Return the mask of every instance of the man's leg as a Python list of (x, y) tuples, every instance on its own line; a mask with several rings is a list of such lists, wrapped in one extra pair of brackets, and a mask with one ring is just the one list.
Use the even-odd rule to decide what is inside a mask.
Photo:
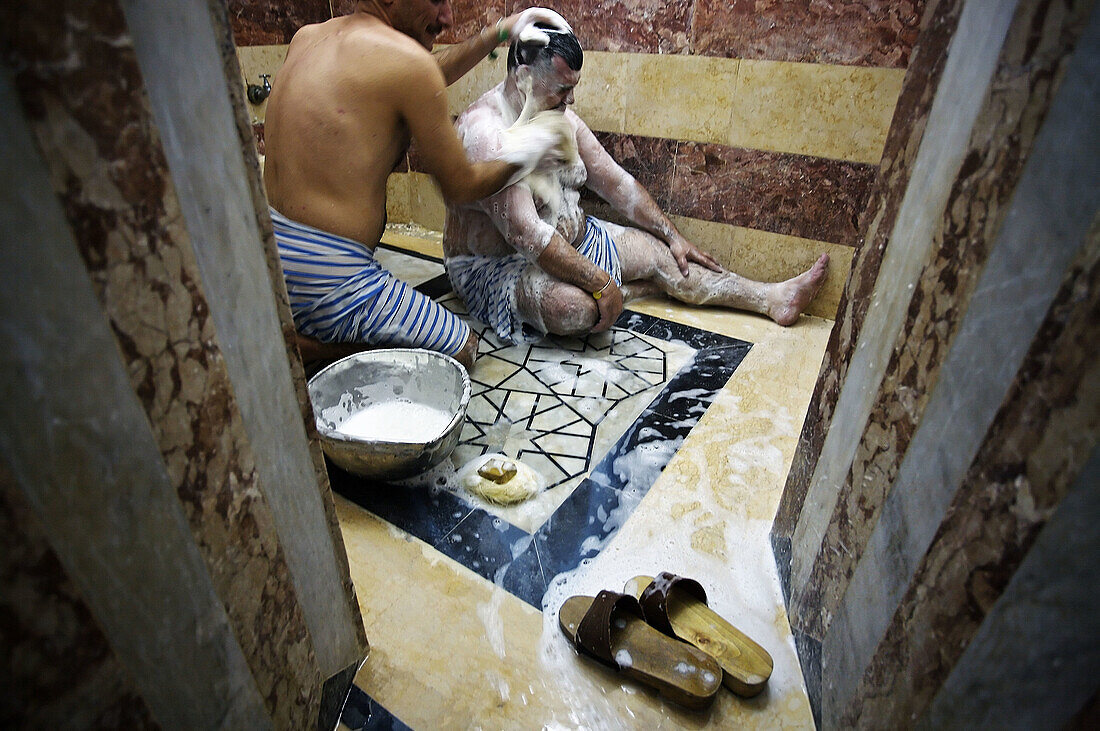
[(669, 296), (691, 304), (720, 306), (751, 311), (766, 315), (781, 325), (792, 325), (818, 292), (827, 272), (828, 256), (824, 253), (811, 268), (796, 277), (777, 283), (766, 283), (754, 281), (725, 270), (717, 272), (689, 261), (689, 276), (683, 276), (666, 244), (647, 232), (608, 223), (606, 228), (617, 243), (623, 271), (624, 296), (642, 296), (652, 293), (646, 285), (654, 284)]
[(524, 271), (516, 284), (516, 304), (523, 320), (542, 331), (560, 335), (577, 335), (589, 333), (599, 318), (598, 308), (591, 294), (554, 278), (534, 265), (530, 265)]

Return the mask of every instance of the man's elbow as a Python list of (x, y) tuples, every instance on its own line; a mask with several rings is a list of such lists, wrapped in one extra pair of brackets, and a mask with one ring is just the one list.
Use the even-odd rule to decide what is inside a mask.
[(452, 176), (445, 180), (436, 178), (444, 199), (449, 203), (457, 205), (472, 203), (499, 192), (508, 184), (505, 174), (517, 169), (513, 166), (498, 167), (501, 163), (473, 163), (469, 172), (463, 175)]

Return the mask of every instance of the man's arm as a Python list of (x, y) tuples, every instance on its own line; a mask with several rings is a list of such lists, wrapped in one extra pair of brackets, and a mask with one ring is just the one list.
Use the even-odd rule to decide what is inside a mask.
[(437, 180), (445, 199), (453, 203), (472, 202), (496, 192), (510, 180), (530, 169), (552, 149), (560, 145), (560, 134), (553, 130), (532, 124), (510, 130), (509, 146), (499, 149), (495, 158), (472, 163), (468, 158), (448, 115), (443, 73), (429, 54), (417, 49), (394, 62), (402, 70), (394, 73), (390, 93), (394, 99), (397, 111), (405, 121), (430, 174)]
[(683, 237), (641, 184), (615, 161), (600, 144), (586, 124), (575, 115), (570, 113), (577, 128), (578, 153), (585, 164), (588, 174), (586, 186), (610, 204), (613, 208), (639, 227), (647, 231), (666, 243), (677, 262), (678, 267), (684, 276), (688, 276), (688, 262), (692, 261), (718, 272), (722, 268), (711, 255), (699, 249)]
[(543, 8), (530, 8), (521, 12), (502, 19), (473, 36), (460, 43), (432, 50), (432, 53), (443, 72), (446, 85), (450, 86), (474, 67), (494, 49), (533, 24), (540, 23), (561, 29), (566, 31), (570, 30), (568, 23), (554, 11)]
[(479, 33), (460, 43), (434, 49), (432, 53), (444, 75), (446, 85), (449, 86), (467, 73), (501, 43), (498, 25), (493, 25), (484, 29)]

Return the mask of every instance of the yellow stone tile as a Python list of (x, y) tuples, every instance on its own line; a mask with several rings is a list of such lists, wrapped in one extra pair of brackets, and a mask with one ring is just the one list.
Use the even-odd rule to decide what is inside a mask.
[(621, 133), (625, 130), (626, 102), (636, 78), (640, 75), (644, 59), (643, 55), (600, 52), (586, 52), (581, 78), (576, 88), (574, 110), (590, 128), (596, 130)]
[(736, 60), (701, 56), (655, 55), (642, 55), (637, 75), (626, 83), (622, 91), (625, 108), (624, 133), (674, 139), (723, 142), (728, 138), (734, 105), (737, 101), (737, 71), (740, 62)]
[(767, 61), (742, 60), (737, 75), (731, 127), (724, 143), (738, 147), (785, 152), (878, 164), (904, 76), (904, 70)]
[(445, 204), (438, 187), (430, 175), (423, 173), (409, 173), (409, 221), (436, 231), (443, 231), (446, 215)]
[[(275, 78), (285, 59), (288, 47), (286, 44), (273, 45), (237, 47), (237, 54), (242, 76), (242, 81), (246, 89), (248, 84), (263, 84), (259, 74), (271, 74), (271, 83), (275, 84)], [(262, 123), (265, 119), (266, 109), (266, 101), (256, 106), (246, 101), (246, 107), (252, 124)]]
[(387, 225), (386, 230), (381, 238), (381, 242), (397, 248), (415, 252), (442, 259), (443, 255), (441, 233), (427, 229), (414, 224), (405, 224), (392, 222)]
[(849, 272), (854, 251), (852, 247), (684, 217), (672, 216), (674, 224), (689, 240), (710, 253), (731, 271), (754, 280), (770, 282), (779, 281), (795, 276), (810, 267), (823, 252), (830, 255), (830, 267), (820, 292), (807, 310), (807, 314), (831, 319), (835, 317), (838, 304)]
[[(705, 324), (756, 343), (623, 528), (586, 568), (562, 577), (565, 586), (551, 591), (547, 616), (420, 542), (337, 496), (337, 510), (372, 651), (356, 680), (357, 685), (413, 728), (487, 727), (516, 728), (563, 727), (695, 728), (704, 725), (726, 728), (814, 728), (767, 538), (831, 325), (828, 321), (807, 317), (789, 329), (743, 313), (711, 312)], [(748, 701), (721, 690), (713, 708), (700, 714), (687, 713), (612, 672), (576, 656), (558, 630), (552, 613), (565, 596), (618, 587), (632, 576), (666, 569), (695, 577), (705, 584), (713, 606), (768, 650), (776, 665), (766, 693)], [(675, 304), (683, 313), (699, 309)]]
[(478, 64), (469, 72), (453, 84), (447, 89), (448, 107), (452, 116), (457, 116), (475, 101), (486, 91), (492, 88), (505, 79), (506, 71), (506, 62), (504, 54), (495, 60), (486, 58)]
[(905, 70), (689, 56), (588, 52), (574, 110), (595, 130), (723, 144), (746, 148), (802, 154), (878, 164)]
[(391, 173), (387, 180), (386, 203), (387, 220), (391, 222), (397, 222), (404, 223), (412, 220), (412, 210), (410, 205), (409, 188), (409, 173)]
[(577, 657), (555, 626), (537, 610), (409, 536), (337, 496), (337, 510), (372, 652), (356, 678), (356, 684), (412, 728), (493, 727), (504, 728), (600, 726), (614, 718), (646, 728), (694, 726), (709, 718), (713, 723), (743, 713), (743, 703), (724, 691), (709, 714), (701, 715), (680, 710), (610, 671)]

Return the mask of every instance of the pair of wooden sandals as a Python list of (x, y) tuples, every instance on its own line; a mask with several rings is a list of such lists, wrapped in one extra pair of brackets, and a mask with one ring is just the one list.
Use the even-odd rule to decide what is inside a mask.
[(756, 696), (764, 687), (772, 671), (773, 663), (769, 653), (708, 607), (705, 592), (698, 582), (666, 572), (654, 578), (640, 575), (626, 583), (625, 593), (602, 590), (597, 597), (575, 596), (565, 600), (559, 611), (559, 626), (578, 650), (638, 681), (654, 688), (670, 700), (693, 709), (701, 709), (710, 706), (722, 684), (740, 696)]

